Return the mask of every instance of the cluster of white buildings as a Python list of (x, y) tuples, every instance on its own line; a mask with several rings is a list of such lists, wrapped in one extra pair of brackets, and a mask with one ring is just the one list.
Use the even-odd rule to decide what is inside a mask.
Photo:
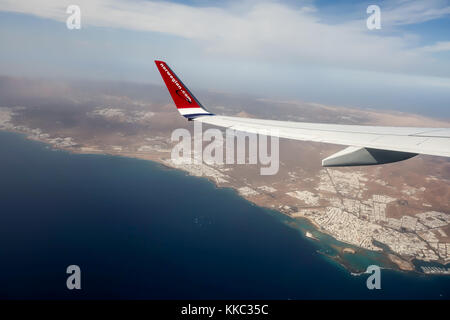
[(91, 112), (87, 114), (90, 117), (100, 117), (110, 121), (122, 123), (145, 123), (146, 121), (154, 116), (154, 112), (137, 110), (137, 111), (130, 110), (110, 107), (102, 108), (100, 107)]
[(186, 171), (193, 176), (203, 177), (202, 176), (211, 178), (217, 183), (228, 183), (227, 176), (220, 171), (210, 166), (206, 165), (202, 163), (197, 164), (196, 162), (192, 161), (191, 163), (187, 162), (183, 163), (184, 162), (175, 162), (170, 159), (163, 161), (168, 165), (172, 167)]
[[(367, 249), (377, 251), (383, 250), (374, 244), (374, 240), (388, 246), (394, 253), (407, 258), (415, 258), (427, 261), (439, 260), (446, 262), (450, 262), (450, 243), (439, 242), (438, 236), (448, 237), (442, 228), (450, 224), (450, 215), (441, 212), (431, 211), (419, 213), (414, 216), (403, 216), (399, 219), (386, 217), (386, 209), (388, 204), (397, 200), (397, 199), (384, 195), (374, 195), (369, 199), (363, 200), (353, 195), (360, 195), (360, 190), (366, 190), (364, 183), (368, 179), (362, 178), (358, 172), (350, 173), (347, 181), (344, 173), (337, 170), (331, 170), (326, 174), (323, 169), (320, 175), (320, 182), (317, 188), (318, 194), (314, 194), (308, 191), (300, 191), (288, 192), (287, 194), (300, 200), (299, 207), (307, 207), (316, 203), (310, 199), (325, 199), (329, 202), (326, 207), (308, 208), (300, 209), (292, 216), (301, 216), (310, 219), (324, 231), (341, 241)], [(352, 190), (353, 197), (347, 198), (339, 186), (345, 190)], [(323, 190), (331, 194), (328, 198), (323, 195)]]
[(421, 268), (424, 273), (429, 274), (449, 274), (450, 276), (450, 268), (435, 267), (429, 266), (422, 266)]

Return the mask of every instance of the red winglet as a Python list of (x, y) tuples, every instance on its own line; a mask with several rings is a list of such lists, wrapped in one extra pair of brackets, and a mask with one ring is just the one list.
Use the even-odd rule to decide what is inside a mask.
[(182, 82), (164, 61), (155, 60), (156, 65), (164, 81), (175, 104), (178, 109), (183, 108), (202, 108), (201, 104), (196, 99)]

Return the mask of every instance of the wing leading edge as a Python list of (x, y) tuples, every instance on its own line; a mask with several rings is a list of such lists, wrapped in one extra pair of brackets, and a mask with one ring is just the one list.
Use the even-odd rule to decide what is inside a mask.
[(349, 166), (382, 164), (405, 160), (419, 154), (450, 157), (450, 128), (391, 127), (329, 124), (282, 121), (223, 116), (212, 114), (206, 110), (168, 66), (165, 62), (155, 61), (158, 68), (180, 114), (189, 119), (216, 126), (252, 133), (268, 132), (266, 134), (294, 140), (319, 142), (351, 146), (321, 161), (323, 166)]

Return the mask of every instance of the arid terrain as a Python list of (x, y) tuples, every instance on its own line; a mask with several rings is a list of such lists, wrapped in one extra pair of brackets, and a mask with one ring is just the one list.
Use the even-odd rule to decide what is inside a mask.
[[(151, 160), (213, 180), (219, 186), (235, 188), (242, 196), (255, 204), (277, 210), (295, 219), (308, 219), (321, 231), (344, 243), (368, 250), (382, 251), (402, 270), (413, 270), (413, 260), (435, 261), (445, 265), (450, 262), (450, 159), (427, 156), (418, 156), (402, 162), (380, 166), (326, 169), (321, 166), (321, 159), (341, 150), (343, 146), (285, 140), (280, 140), (280, 167), (277, 174), (268, 176), (260, 175), (259, 166), (246, 164), (236, 165), (176, 164), (171, 159), (172, 148), (176, 142), (171, 141), (171, 132), (179, 127), (192, 131), (192, 124), (179, 116), (165, 89), (159, 86), (136, 84), (104, 83), (68, 83), (52, 81), (35, 81), (5, 77), (0, 79), (0, 129), (24, 133), (31, 139), (45, 142), (57, 148), (79, 153), (103, 153)], [(275, 101), (244, 96), (230, 96), (222, 93), (200, 92), (197, 96), (210, 111), (220, 114), (246, 116), (282, 120), (351, 124), (439, 127), (450, 127), (450, 122), (406, 113), (345, 108), (295, 101)], [(422, 269), (424, 273), (450, 273), (444, 268)]]

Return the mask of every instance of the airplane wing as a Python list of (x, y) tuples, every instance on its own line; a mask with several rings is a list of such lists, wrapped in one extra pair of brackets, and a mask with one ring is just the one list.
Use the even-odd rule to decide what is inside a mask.
[(450, 157), (450, 128), (391, 127), (385, 126), (372, 126), (327, 124), (269, 120), (234, 117), (216, 115), (207, 111), (164, 61), (155, 60), (156, 65), (180, 114), (189, 120), (250, 133), (258, 133), (265, 132), (269, 135), (295, 140), (321, 142), (349, 146), (349, 147), (330, 156), (322, 161), (322, 166), (342, 166), (371, 165), (395, 162), (407, 159), (419, 154)]

